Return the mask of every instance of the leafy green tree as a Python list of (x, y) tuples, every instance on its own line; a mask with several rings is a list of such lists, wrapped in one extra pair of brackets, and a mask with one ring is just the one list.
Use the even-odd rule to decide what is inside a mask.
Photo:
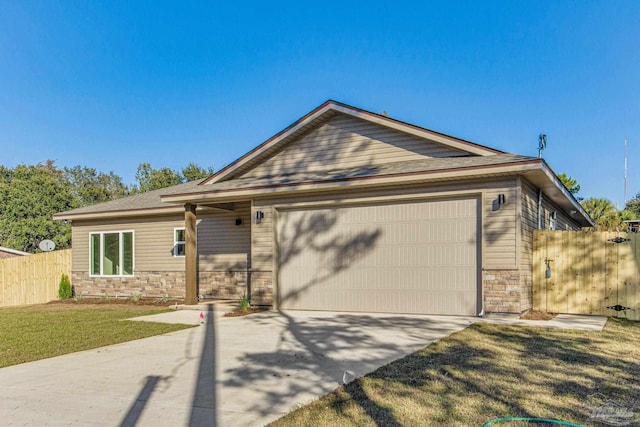
[(624, 230), (626, 227), (623, 221), (628, 219), (628, 214), (624, 211), (617, 211), (612, 202), (607, 199), (601, 198), (590, 198), (583, 201), (582, 205), (586, 212), (589, 214), (596, 224), (596, 229), (600, 231), (605, 231)]
[(632, 217), (628, 219), (640, 219), (640, 191), (636, 196), (629, 200), (627, 202), (625, 206), (625, 211), (629, 212), (631, 216)]
[(198, 179), (202, 179), (210, 176), (214, 174), (214, 170), (213, 167), (203, 168), (193, 162), (192, 162), (182, 169), (182, 175), (185, 182), (193, 181)]
[(558, 174), (558, 177), (563, 184), (576, 198), (580, 202), (584, 201), (582, 197), (578, 197), (577, 194), (581, 188), (576, 179), (573, 178), (564, 173)]
[(71, 168), (65, 167), (63, 171), (65, 179), (68, 181), (71, 193), (74, 197), (76, 205), (80, 207), (113, 200), (128, 195), (128, 189), (123, 183), (122, 178), (112, 172), (106, 173), (96, 171), (96, 169), (78, 165)]
[(37, 252), (40, 241), (47, 239), (53, 240), (59, 248), (70, 247), (71, 231), (70, 224), (52, 219), (53, 214), (74, 208), (76, 204), (62, 172), (56, 168), (53, 161), (48, 161), (43, 164), (33, 165), (19, 165), (12, 169), (1, 167), (0, 172), (0, 245), (29, 252)]
[(138, 182), (131, 187), (131, 193), (136, 194), (159, 189), (210, 176), (213, 172), (213, 168), (203, 168), (192, 162), (190, 163), (179, 172), (166, 167), (158, 169), (153, 168), (149, 163), (143, 163), (139, 164), (136, 174), (136, 180)]
[(135, 176), (137, 184), (132, 187), (132, 193), (141, 193), (155, 190), (179, 184), (183, 182), (183, 178), (180, 173), (169, 168), (165, 167), (158, 169), (153, 169), (149, 163), (140, 163)]

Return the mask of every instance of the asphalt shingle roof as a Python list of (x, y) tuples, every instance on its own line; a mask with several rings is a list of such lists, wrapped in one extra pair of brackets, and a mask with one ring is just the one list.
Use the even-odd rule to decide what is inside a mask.
[(326, 182), (368, 177), (378, 177), (425, 172), (432, 172), (470, 168), (497, 166), (506, 164), (531, 161), (538, 158), (505, 153), (487, 156), (471, 156), (440, 158), (434, 158), (397, 162), (380, 165), (358, 167), (325, 171), (306, 171), (294, 174), (232, 179), (214, 184), (208, 184), (198, 185), (204, 180), (198, 180), (158, 190), (148, 192), (69, 211), (56, 215), (61, 216), (147, 209), (164, 208), (174, 206), (161, 200), (161, 196), (176, 195), (182, 195), (243, 189), (262, 188), (271, 186)]
[(537, 158), (506, 153), (487, 156), (467, 156), (443, 158), (433, 158), (396, 162), (372, 166), (364, 166), (342, 169), (315, 171), (306, 171), (294, 174), (244, 178), (237, 178), (213, 184), (204, 184), (185, 191), (175, 191), (171, 194), (187, 194), (241, 189), (262, 188), (270, 186), (303, 184), (313, 182), (313, 183), (369, 177), (382, 177), (390, 175), (395, 175), (425, 172), (432, 172), (470, 168), (496, 166), (505, 164), (537, 160)]
[(110, 201), (75, 209), (57, 214), (56, 216), (97, 213), (115, 211), (124, 211), (142, 209), (165, 208), (172, 206), (161, 201), (161, 196), (167, 194), (179, 193), (188, 191), (198, 186), (202, 179), (201, 179), (157, 190), (150, 191)]

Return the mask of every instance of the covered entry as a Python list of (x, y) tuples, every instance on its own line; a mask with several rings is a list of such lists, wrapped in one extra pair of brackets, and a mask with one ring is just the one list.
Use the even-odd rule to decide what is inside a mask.
[(279, 209), (276, 221), (277, 277), (276, 290), (280, 309), (290, 309), (429, 314), (478, 315), (478, 270), (478, 199), (474, 197), (349, 206), (336, 206), (312, 208)]

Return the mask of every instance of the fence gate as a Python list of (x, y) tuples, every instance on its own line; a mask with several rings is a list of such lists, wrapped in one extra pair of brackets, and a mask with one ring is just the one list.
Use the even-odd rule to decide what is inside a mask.
[(564, 231), (544, 231), (534, 231), (533, 278), (533, 309), (558, 313), (607, 315), (640, 320), (640, 233)]

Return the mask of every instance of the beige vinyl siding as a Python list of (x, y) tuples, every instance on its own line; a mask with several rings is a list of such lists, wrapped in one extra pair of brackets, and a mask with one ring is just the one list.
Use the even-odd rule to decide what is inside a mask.
[(556, 204), (545, 198), (543, 193), (543, 229), (550, 229), (550, 224), (551, 212), (557, 212), (557, 223), (556, 230), (579, 230), (581, 229), (580, 225), (573, 221), (567, 213), (559, 208)]
[[(273, 267), (274, 241), (273, 214), (276, 206), (285, 206), (298, 203), (310, 205), (328, 203), (343, 204), (352, 202), (359, 199), (378, 198), (385, 202), (390, 202), (396, 199), (408, 198), (423, 199), (427, 198), (478, 194), (482, 195), (480, 212), (483, 238), (482, 251), (484, 268), (518, 269), (515, 211), (516, 207), (516, 178), (506, 178), (498, 180), (478, 182), (468, 182), (457, 184), (447, 184), (398, 188), (391, 190), (373, 190), (366, 192), (345, 191), (338, 193), (301, 197), (262, 199), (255, 199), (252, 211), (252, 218), (257, 210), (263, 211), (265, 216), (260, 224), (254, 224), (252, 228), (252, 267), (256, 270), (272, 271)], [(496, 209), (496, 201), (499, 194), (504, 194), (508, 202)]]
[(520, 215), (521, 219), (521, 255), (520, 268), (521, 286), (520, 311), (532, 308), (532, 278), (533, 268), (532, 264), (533, 260), (533, 231), (537, 229), (538, 191), (533, 185), (523, 178), (520, 180), (521, 190), (521, 211)]
[(243, 177), (260, 177), (295, 173), (303, 171), (324, 171), (359, 166), (373, 166), (393, 162), (420, 159), (426, 157), (446, 157), (468, 155), (464, 151), (453, 149), (438, 143), (427, 141), (423, 139), (349, 116), (340, 114), (333, 117), (319, 127), (299, 139), (293, 141), (271, 158), (243, 175)]
[[(235, 211), (223, 211), (212, 214), (199, 214), (199, 220), (197, 227), (199, 262), (199, 271), (228, 270), (246, 269), (249, 258), (251, 242), (251, 236), (250, 231), (251, 227), (250, 202), (235, 205)], [(243, 223), (237, 227), (235, 224), (236, 219), (240, 219)]]
[(530, 183), (526, 179), (521, 179), (521, 190), (522, 196), (521, 205), (522, 243), (522, 256), (521, 265), (524, 271), (528, 271), (531, 269), (533, 248), (533, 230), (537, 229), (538, 217), (537, 213), (538, 209), (538, 190)]
[[(72, 221), (73, 271), (89, 271), (89, 234), (95, 232), (134, 230), (134, 274), (140, 272), (183, 271), (185, 267), (184, 257), (173, 257), (174, 229), (184, 227), (184, 215), (144, 217), (115, 220), (113, 219), (93, 221)], [(250, 248), (250, 231), (249, 204), (245, 203), (236, 212), (198, 212), (198, 232), (199, 270), (206, 271), (221, 269), (245, 268)], [(235, 226), (235, 218), (242, 218), (243, 222), (242, 226)]]

